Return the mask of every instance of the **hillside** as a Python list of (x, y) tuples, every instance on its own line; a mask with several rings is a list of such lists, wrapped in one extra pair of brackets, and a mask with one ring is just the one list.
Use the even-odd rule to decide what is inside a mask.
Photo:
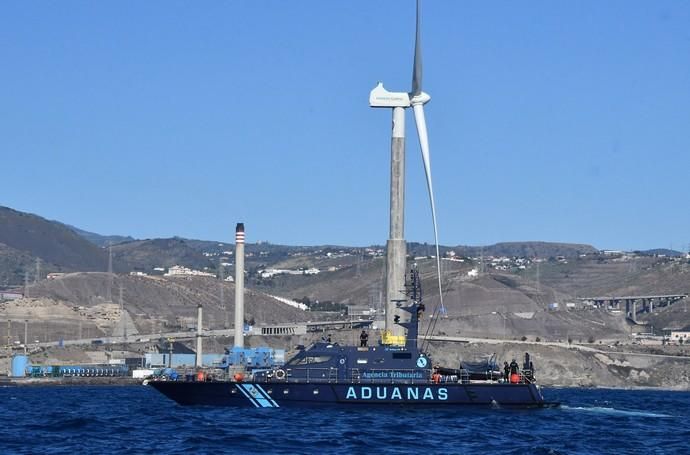
[(191, 247), (184, 238), (176, 238), (139, 240), (112, 245), (113, 258), (119, 262), (125, 264), (129, 270), (135, 270), (151, 272), (154, 267), (168, 268), (175, 265), (180, 265), (199, 270), (209, 268), (215, 270), (216, 266), (201, 252)]
[[(575, 302), (578, 297), (642, 294), (684, 294), (690, 292), (690, 265), (687, 259), (671, 257), (666, 250), (649, 250), (657, 253), (601, 253), (589, 245), (541, 242), (505, 242), (483, 247), (442, 247), (442, 254), (454, 250), (457, 259), (443, 261), (444, 304), (448, 313), (436, 323), (436, 330), (449, 334), (519, 338), (523, 336), (553, 339), (603, 337), (625, 338), (631, 332), (624, 316), (595, 311), (549, 311), (549, 303)], [(263, 242), (246, 244), (247, 287), (257, 303), (250, 316), (265, 322), (294, 320), (298, 314), (275, 311), (273, 300), (262, 293), (294, 299), (341, 303), (376, 309), (382, 309), (384, 267), (383, 248), (379, 246), (361, 248), (338, 246), (286, 246)], [(123, 285), (125, 303), (134, 313), (133, 324), (146, 325), (153, 319), (174, 326), (179, 319), (193, 317), (197, 302), (208, 306), (209, 316), (225, 319), (218, 300), (220, 281), (208, 278), (117, 277), (108, 297), (109, 275), (102, 273), (78, 273), (50, 282), (43, 280), (29, 287), (31, 297), (39, 297), (80, 306), (111, 305), (119, 285)], [(25, 271), (29, 272), (29, 284), (35, 283), (35, 258), (41, 258), (42, 279), (48, 271), (78, 272), (102, 272), (107, 269), (107, 250), (90, 243), (127, 238), (102, 236), (7, 208), (0, 208), (0, 285), (23, 285)], [(164, 239), (128, 240), (112, 246), (115, 272), (141, 271), (151, 273), (155, 267), (169, 268), (175, 264), (216, 273), (220, 262), (225, 263), (223, 276), (234, 275), (234, 243), (174, 238)], [(410, 265), (415, 257), (422, 276), (427, 307), (432, 310), (440, 302), (430, 244), (408, 243)], [(640, 319), (661, 327), (690, 325), (690, 317), (675, 306), (652, 315), (641, 315)], [(223, 282), (226, 301), (232, 297), (232, 283)], [(318, 274), (305, 274), (303, 270), (318, 268)], [(260, 304), (267, 297), (268, 307)]]
[[(566, 302), (572, 302), (583, 296), (685, 293), (690, 292), (690, 267), (687, 263), (660, 258), (636, 257), (623, 261), (619, 258), (606, 258), (598, 255), (565, 262), (549, 261), (530, 264), (525, 270), (503, 271), (490, 270), (475, 277), (468, 276), (467, 272), (479, 265), (474, 262), (443, 261), (444, 303), (448, 314), (437, 322), (436, 330), (446, 334), (482, 337), (491, 336), (516, 340), (523, 336), (554, 340), (571, 338), (579, 340), (610, 338), (623, 340), (629, 338), (631, 329), (623, 313), (614, 314), (598, 310), (563, 311)], [(333, 272), (323, 272), (317, 275), (281, 275), (268, 280), (253, 280), (252, 285), (285, 297), (346, 303), (367, 307), (380, 308), (383, 284), (383, 258), (376, 258), (343, 267)], [(430, 259), (418, 259), (428, 309), (434, 309), (439, 303), (437, 280), (435, 274), (435, 261)], [(658, 328), (690, 324), (690, 313), (681, 312), (679, 304), (649, 316), (641, 315), (639, 319), (653, 324), (656, 319)], [(548, 307), (551, 302), (561, 302), (561, 311), (550, 311)]]
[(499, 257), (504, 256), (508, 257), (547, 258), (562, 256), (568, 258), (578, 257), (583, 254), (595, 254), (599, 251), (590, 245), (532, 241), (527, 241), (523, 242), (504, 242), (482, 247), (475, 247), (461, 246), (457, 248), (456, 252), (464, 256), (477, 257), (481, 255)]
[(83, 230), (73, 226), (69, 225), (64, 225), (76, 233), (90, 242), (100, 247), (107, 247), (107, 246), (125, 242), (129, 242), (137, 240), (130, 236), (112, 235), (103, 235)]
[[(37, 257), (45, 264), (44, 270), (75, 271), (90, 271), (107, 270), (107, 252), (88, 241), (60, 223), (47, 220), (39, 216), (14, 210), (6, 207), (0, 207), (0, 243), (7, 247), (0, 250), (0, 263), (7, 267), (0, 273), (7, 278), (6, 284), (14, 285), (23, 283), (25, 268), (28, 262), (34, 262)], [(119, 264), (115, 264), (115, 269), (120, 269)]]
[(539, 279), (542, 284), (553, 287), (564, 293), (579, 297), (589, 297), (609, 295), (638, 295), (688, 293), (690, 289), (690, 265), (687, 260), (639, 256), (622, 255), (614, 257), (601, 256), (582, 258), (565, 263), (553, 262), (542, 263), (539, 268), (533, 267), (523, 274), (531, 280)]
[[(122, 302), (130, 325), (129, 334), (153, 334), (161, 331), (178, 330), (184, 331), (196, 326), (197, 305), (202, 304), (204, 308), (204, 327), (211, 329), (221, 329), (234, 323), (234, 287), (232, 283), (222, 282), (224, 297), (222, 304), (220, 297), (220, 280), (204, 277), (167, 278), (163, 277), (139, 277), (127, 275), (111, 275), (101, 272), (71, 273), (52, 280), (44, 280), (28, 287), (31, 298), (0, 303), (0, 319), (22, 320), (30, 319), (31, 333), (38, 333), (50, 340), (76, 338), (79, 331), (86, 337), (110, 336), (115, 333), (120, 322), (119, 295), (122, 287)], [(246, 320), (252, 322), (259, 321), (263, 324), (312, 320), (313, 315), (280, 302), (263, 293), (247, 289), (245, 295)], [(16, 325), (16, 336), (22, 336), (23, 327)]]
[[(10, 247), (4, 244), (0, 243), (0, 286), (8, 287), (14, 285), (18, 285), (24, 282), (25, 272), (31, 272), (30, 278), (35, 275), (35, 258), (29, 254)], [(49, 272), (56, 268), (53, 264), (42, 264)]]

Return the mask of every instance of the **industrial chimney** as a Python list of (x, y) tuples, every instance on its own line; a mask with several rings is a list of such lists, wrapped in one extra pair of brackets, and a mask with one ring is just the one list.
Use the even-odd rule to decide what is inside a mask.
[(202, 330), (202, 306), (200, 303), (197, 308), (198, 310), (197, 320), (196, 335), (196, 359), (195, 363), (197, 368), (202, 368), (202, 334), (201, 336)]
[(239, 222), (236, 226), (236, 231), (235, 242), (236, 246), (235, 253), (235, 307), (234, 330), (234, 347), (243, 348), (244, 344), (243, 328), (244, 328), (244, 248), (245, 239), (244, 224)]

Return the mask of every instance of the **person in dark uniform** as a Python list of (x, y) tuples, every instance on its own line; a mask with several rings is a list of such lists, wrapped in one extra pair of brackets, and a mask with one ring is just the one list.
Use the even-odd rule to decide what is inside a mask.
[(367, 347), (368, 341), (368, 335), (365, 330), (362, 330), (361, 334), (360, 335), (360, 347)]
[(529, 353), (525, 353), (524, 361), (523, 366), (523, 370), (526, 370), (530, 369), (530, 357)]
[(328, 344), (332, 343), (332, 339), (330, 333), (327, 338), (327, 343), (330, 343)]
[(510, 374), (517, 374), (518, 372), (518, 365), (515, 359), (514, 358), (510, 364)]
[(504, 378), (507, 382), (509, 379), (510, 371), (510, 367), (507, 361), (504, 361)]

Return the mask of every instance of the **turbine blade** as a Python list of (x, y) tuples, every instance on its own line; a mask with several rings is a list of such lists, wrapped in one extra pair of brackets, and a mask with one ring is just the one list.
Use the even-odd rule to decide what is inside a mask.
[(413, 68), (412, 89), (411, 93), (413, 97), (417, 95), (422, 91), (422, 62), (421, 47), (420, 24), (420, 0), (417, 0), (416, 17), (416, 25), (415, 48)]
[(436, 254), (436, 259), (440, 304), (440, 313), (445, 315), (446, 311), (443, 302), (443, 295), (441, 279), (441, 264), (435, 204), (433, 189), (428, 137), (424, 111), (423, 104), (415, 104), (413, 107), (414, 114), (425, 172), (426, 180), (430, 202), (433, 223)]

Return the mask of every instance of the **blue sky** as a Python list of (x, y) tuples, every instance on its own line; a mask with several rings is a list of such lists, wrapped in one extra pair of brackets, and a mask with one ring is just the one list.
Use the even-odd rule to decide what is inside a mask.
[[(1, 2), (0, 7), (0, 160), (2, 168), (1, 204), (105, 234), (124, 234), (142, 238), (174, 236), (232, 241), (235, 222), (245, 221), (249, 240), (291, 244), (384, 244), (388, 233), (390, 111), (368, 108), (368, 93), (380, 79), (392, 91), (410, 90), (414, 26), (413, 1), (272, 1), (249, 2)], [(602, 248), (639, 249), (665, 246), (686, 250), (690, 242), (690, 212), (687, 201), (690, 154), (690, 5), (687, 1), (463, 2), (426, 0), (423, 5), (424, 89), (433, 99), (426, 107), (441, 243), (479, 245), (505, 241), (538, 240), (586, 243)], [(408, 112), (406, 237), (414, 242), (434, 240), (413, 117)]]

